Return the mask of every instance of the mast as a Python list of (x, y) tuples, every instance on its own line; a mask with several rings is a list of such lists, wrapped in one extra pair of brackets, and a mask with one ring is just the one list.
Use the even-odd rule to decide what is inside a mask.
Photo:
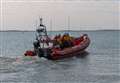
[(50, 30), (52, 33), (52, 19), (50, 19)]
[(40, 19), (40, 26), (44, 26), (42, 21), (44, 20), (41, 18)]
[(70, 16), (68, 16), (68, 34), (70, 30)]

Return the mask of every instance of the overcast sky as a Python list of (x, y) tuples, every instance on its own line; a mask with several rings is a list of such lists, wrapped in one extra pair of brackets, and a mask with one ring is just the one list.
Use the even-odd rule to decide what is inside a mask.
[[(46, 25), (48, 30), (63, 30), (68, 29), (68, 18), (69, 16), (70, 25), (69, 25), (71, 30), (87, 30), (106, 29), (116, 29), (120, 28), (118, 22), (119, 24), (119, 4), (118, 0), (79, 0), (81, 1), (75, 0), (44, 0), (43, 2), (40, 0), (34, 0), (36, 1), (28, 0), (5, 0), (1, 0), (3, 1), (1, 5), (2, 6), (2, 10), (1, 11), (2, 15), (1, 19), (2, 21), (2, 25), (1, 30), (35, 30), (36, 24), (39, 24), (39, 17), (43, 17), (43, 21), (45, 25)], [(52, 29), (51, 27), (52, 25)]]

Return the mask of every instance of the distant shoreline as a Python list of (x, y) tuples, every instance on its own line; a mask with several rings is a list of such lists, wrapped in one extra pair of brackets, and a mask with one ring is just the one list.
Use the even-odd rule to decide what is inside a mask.
[[(114, 29), (116, 30), (112, 29), (105, 29), (101, 30), (62, 30), (56, 31), (58, 30), (48, 31), (49, 32), (74, 32), (87, 31), (120, 31), (118, 28), (118, 30)], [(0, 32), (36, 32), (33, 30), (1, 30)]]

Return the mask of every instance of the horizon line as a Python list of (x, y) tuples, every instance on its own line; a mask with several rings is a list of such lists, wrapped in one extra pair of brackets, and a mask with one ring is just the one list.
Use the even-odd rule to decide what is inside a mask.
[[(94, 29), (96, 30), (90, 29), (92, 30), (48, 30), (46, 31), (50, 32), (54, 31), (52, 32), (57, 31), (57, 32), (60, 31), (64, 31), (62, 32), (67, 31), (114, 31), (119, 30), (120, 32), (120, 29)], [(27, 31), (25, 32), (37, 31), (35, 30), (0, 30), (0, 32), (10, 32), (14, 31), (19, 32), (24, 32)]]

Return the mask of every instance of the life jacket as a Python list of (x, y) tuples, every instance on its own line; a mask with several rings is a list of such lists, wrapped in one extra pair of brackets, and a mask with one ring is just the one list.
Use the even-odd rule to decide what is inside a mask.
[(62, 41), (70, 41), (71, 37), (70, 39), (70, 36), (65, 35), (62, 37)]
[(61, 38), (58, 38), (57, 41), (60, 45), (62, 42)]

